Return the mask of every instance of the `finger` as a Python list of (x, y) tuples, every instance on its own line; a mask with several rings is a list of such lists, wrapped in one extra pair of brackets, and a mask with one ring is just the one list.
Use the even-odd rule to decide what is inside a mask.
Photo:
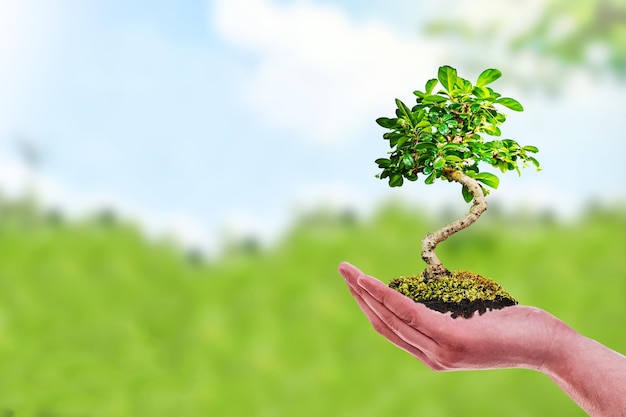
[(450, 325), (451, 318), (447, 315), (429, 309), (424, 305), (416, 302), (397, 291), (378, 281), (363, 275), (357, 279), (357, 284), (371, 295), (375, 299), (396, 315), (399, 319), (403, 321), (411, 327), (418, 330), (433, 340), (441, 333), (441, 329)]
[[(438, 364), (433, 362), (423, 350), (422, 346), (426, 345), (431, 349), (436, 348), (436, 342), (423, 334), (418, 334), (415, 339), (420, 343), (413, 343), (416, 341), (408, 336), (411, 330), (416, 331), (410, 328), (410, 323), (404, 323), (402, 319), (397, 317), (378, 300), (377, 300), (365, 289), (359, 284), (362, 279), (376, 286), (381, 291), (387, 291), (399, 297), (400, 300), (408, 301), (407, 308), (415, 308), (417, 304), (396, 291), (391, 289), (381, 282), (373, 278), (366, 275), (356, 267), (346, 262), (342, 262), (339, 267), (339, 271), (345, 278), (351, 292), (362, 310), (366, 315), (376, 330), (397, 346), (408, 352), (423, 362), (432, 369), (440, 370), (442, 368)], [(403, 326), (405, 338), (401, 337), (394, 329)], [(392, 322), (394, 327), (389, 327)], [(364, 300), (368, 297), (368, 303)], [(384, 316), (388, 321), (383, 320)]]
[[(362, 276), (367, 277), (361, 270), (346, 262), (342, 262), (339, 267), (339, 271), (346, 279), (349, 290), (357, 302), (359, 306), (377, 332), (384, 336), (394, 344), (417, 358), (428, 366), (430, 366), (428, 357), (417, 348), (398, 337), (380, 318), (378, 314), (371, 309), (368, 303), (364, 300), (363, 296), (371, 297), (364, 289), (357, 284), (358, 278)], [(370, 305), (376, 301), (372, 299)], [(374, 280), (372, 277), (367, 278)]]
[[(373, 310), (369, 305), (377, 303), (372, 297), (361, 289), (355, 289), (348, 285), (348, 286), (357, 303), (372, 325), (377, 332), (382, 335), (395, 345), (412, 355), (432, 369), (439, 370), (438, 364), (432, 362), (426, 354), (414, 346), (404, 340), (394, 333), (380, 317), (379, 313)], [(367, 301), (363, 297), (368, 297), (371, 299)], [(379, 304), (381, 309), (385, 307)]]
[(380, 282), (362, 275), (357, 281), (358, 285), (380, 304), (384, 309), (378, 308), (382, 320), (402, 338), (417, 348), (433, 357), (442, 349), (436, 337), (445, 332), (445, 328), (449, 327), (449, 317), (441, 313), (436, 312), (392, 289)]
[(359, 269), (347, 262), (342, 262), (339, 266), (339, 272), (346, 280), (346, 281), (355, 285), (357, 280), (359, 276), (364, 275)]
[(384, 317), (393, 314), (375, 300), (368, 294), (363, 294), (361, 299), (363, 303), (362, 309), (365, 313), (376, 331), (387, 339), (396, 346), (409, 353), (431, 369), (439, 371), (444, 369), (418, 346), (407, 338), (403, 337), (401, 332), (399, 333), (394, 327), (390, 327), (389, 320)]
[[(385, 331), (393, 333), (393, 335), (420, 352), (425, 356), (432, 357), (432, 353), (439, 349), (438, 343), (430, 337), (414, 327), (410, 325), (400, 318), (392, 311), (373, 297), (367, 291), (363, 291), (360, 295), (367, 305), (385, 325)], [(410, 300), (414, 309), (421, 307), (411, 300)], [(383, 333), (386, 337), (390, 338), (389, 334)], [(389, 289), (391, 292), (396, 290)]]

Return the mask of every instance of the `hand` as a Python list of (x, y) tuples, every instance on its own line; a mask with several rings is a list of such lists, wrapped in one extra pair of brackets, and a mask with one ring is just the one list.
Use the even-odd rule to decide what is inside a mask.
[(513, 306), (498, 310), (492, 310), (482, 315), (475, 314), (471, 319), (451, 318), (450, 314), (444, 314), (431, 310), (422, 304), (415, 302), (377, 280), (364, 274), (357, 268), (347, 263), (342, 263), (338, 271), (343, 275), (353, 296), (376, 330), (390, 341), (411, 354), (433, 370), (442, 371), (505, 368), (526, 368), (540, 370), (553, 355), (552, 349), (555, 339), (573, 331), (561, 321), (541, 309), (527, 306)]
[(415, 302), (377, 280), (364, 274), (358, 268), (343, 262), (338, 269), (345, 278), (351, 293), (376, 330), (393, 343), (411, 354), (430, 368), (437, 371), (469, 370), (503, 368), (526, 368), (539, 371), (547, 375), (575, 402), (592, 417), (626, 417), (626, 357), (593, 340), (578, 334), (563, 322), (543, 310), (527, 306), (513, 306), (479, 315), (475, 314), (470, 319), (456, 318), (431, 310), (422, 304)]

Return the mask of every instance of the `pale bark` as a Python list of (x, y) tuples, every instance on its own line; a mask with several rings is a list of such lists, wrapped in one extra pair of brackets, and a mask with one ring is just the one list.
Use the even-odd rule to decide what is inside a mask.
[(434, 232), (427, 234), (422, 240), (422, 251), (421, 256), (427, 265), (424, 276), (428, 279), (436, 279), (451, 274), (443, 265), (437, 256), (434, 251), (437, 245), (455, 233), (468, 227), (476, 221), (487, 208), (487, 203), (482, 189), (478, 181), (458, 170), (444, 169), (443, 176), (449, 180), (457, 182), (461, 184), (467, 188), (473, 196), (472, 206), (466, 215)]

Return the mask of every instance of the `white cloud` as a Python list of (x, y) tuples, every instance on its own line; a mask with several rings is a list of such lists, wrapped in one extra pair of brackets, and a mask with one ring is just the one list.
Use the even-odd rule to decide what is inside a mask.
[(339, 212), (356, 210), (358, 214), (365, 215), (369, 214), (375, 207), (377, 199), (370, 195), (366, 195), (360, 190), (353, 186), (346, 184), (334, 182), (330, 183), (315, 183), (304, 183), (294, 197), (294, 208), (297, 213), (306, 213), (326, 209)]
[(338, 8), (303, 2), (279, 5), (267, 0), (216, 0), (213, 23), (223, 37), (258, 58), (257, 64), (247, 69), (249, 77), (242, 87), (245, 102), (261, 121), (297, 137), (322, 142), (333, 143), (358, 132), (383, 110), (389, 108), (394, 96), (412, 91), (432, 76), (441, 62), (443, 53), (436, 43), (412, 36), (404, 37), (382, 22), (372, 21), (356, 22)]
[(186, 248), (200, 249), (208, 253), (216, 253), (219, 249), (219, 242), (206, 223), (182, 211), (171, 211), (167, 212), (143, 205), (126, 197), (111, 192), (95, 191), (90, 193), (80, 192), (49, 175), (37, 172), (23, 163), (10, 158), (1, 158), (0, 163), (0, 197), (12, 199), (35, 198), (40, 206), (45, 210), (51, 209), (60, 211), (71, 220), (81, 219), (103, 210), (112, 210), (123, 219), (138, 225), (148, 238), (157, 239), (167, 238)]
[(460, 21), (474, 30), (481, 31), (497, 29), (498, 37), (510, 38), (526, 32), (543, 14), (548, 3), (544, 0), (503, 0), (496, 2), (489, 0), (447, 0), (442, 5), (442, 10), (446, 10), (445, 17), (453, 21)]
[[(35, 42), (36, 34), (36, 22), (32, 22), (29, 15), (30, 11), (28, 7), (20, 2), (14, 2), (7, 0), (0, 0), (0, 38), (3, 40), (0, 43), (0, 62), (4, 63), (0, 67), (0, 82), (9, 78), (13, 81), (25, 67), (25, 62), (29, 51)], [(5, 86), (0, 83), (0, 87), (5, 88), (11, 86), (7, 82)], [(13, 63), (8, 66), (7, 63)]]
[[(49, 2), (34, 0), (22, 0), (18, 1), (0, 0), (0, 96), (12, 98), (9, 106), (0, 99), (0, 113), (6, 117), (8, 112), (13, 118), (13, 108), (23, 103), (25, 96), (45, 85), (46, 76), (39, 70), (55, 58), (57, 51), (50, 46), (62, 36), (63, 28), (65, 21), (60, 17), (64, 7)], [(57, 25), (51, 24), (56, 20)]]

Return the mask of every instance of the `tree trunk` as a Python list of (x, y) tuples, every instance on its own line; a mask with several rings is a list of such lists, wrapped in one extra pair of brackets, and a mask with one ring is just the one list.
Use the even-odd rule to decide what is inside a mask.
[(466, 187), (474, 197), (468, 214), (436, 231), (428, 234), (422, 239), (422, 250), (421, 257), (426, 262), (427, 267), (424, 273), (426, 279), (437, 279), (444, 276), (450, 275), (450, 273), (443, 265), (437, 256), (434, 251), (437, 245), (455, 233), (468, 227), (476, 221), (487, 208), (487, 203), (482, 189), (478, 181), (457, 170), (444, 169), (443, 176), (449, 180), (457, 182)]

